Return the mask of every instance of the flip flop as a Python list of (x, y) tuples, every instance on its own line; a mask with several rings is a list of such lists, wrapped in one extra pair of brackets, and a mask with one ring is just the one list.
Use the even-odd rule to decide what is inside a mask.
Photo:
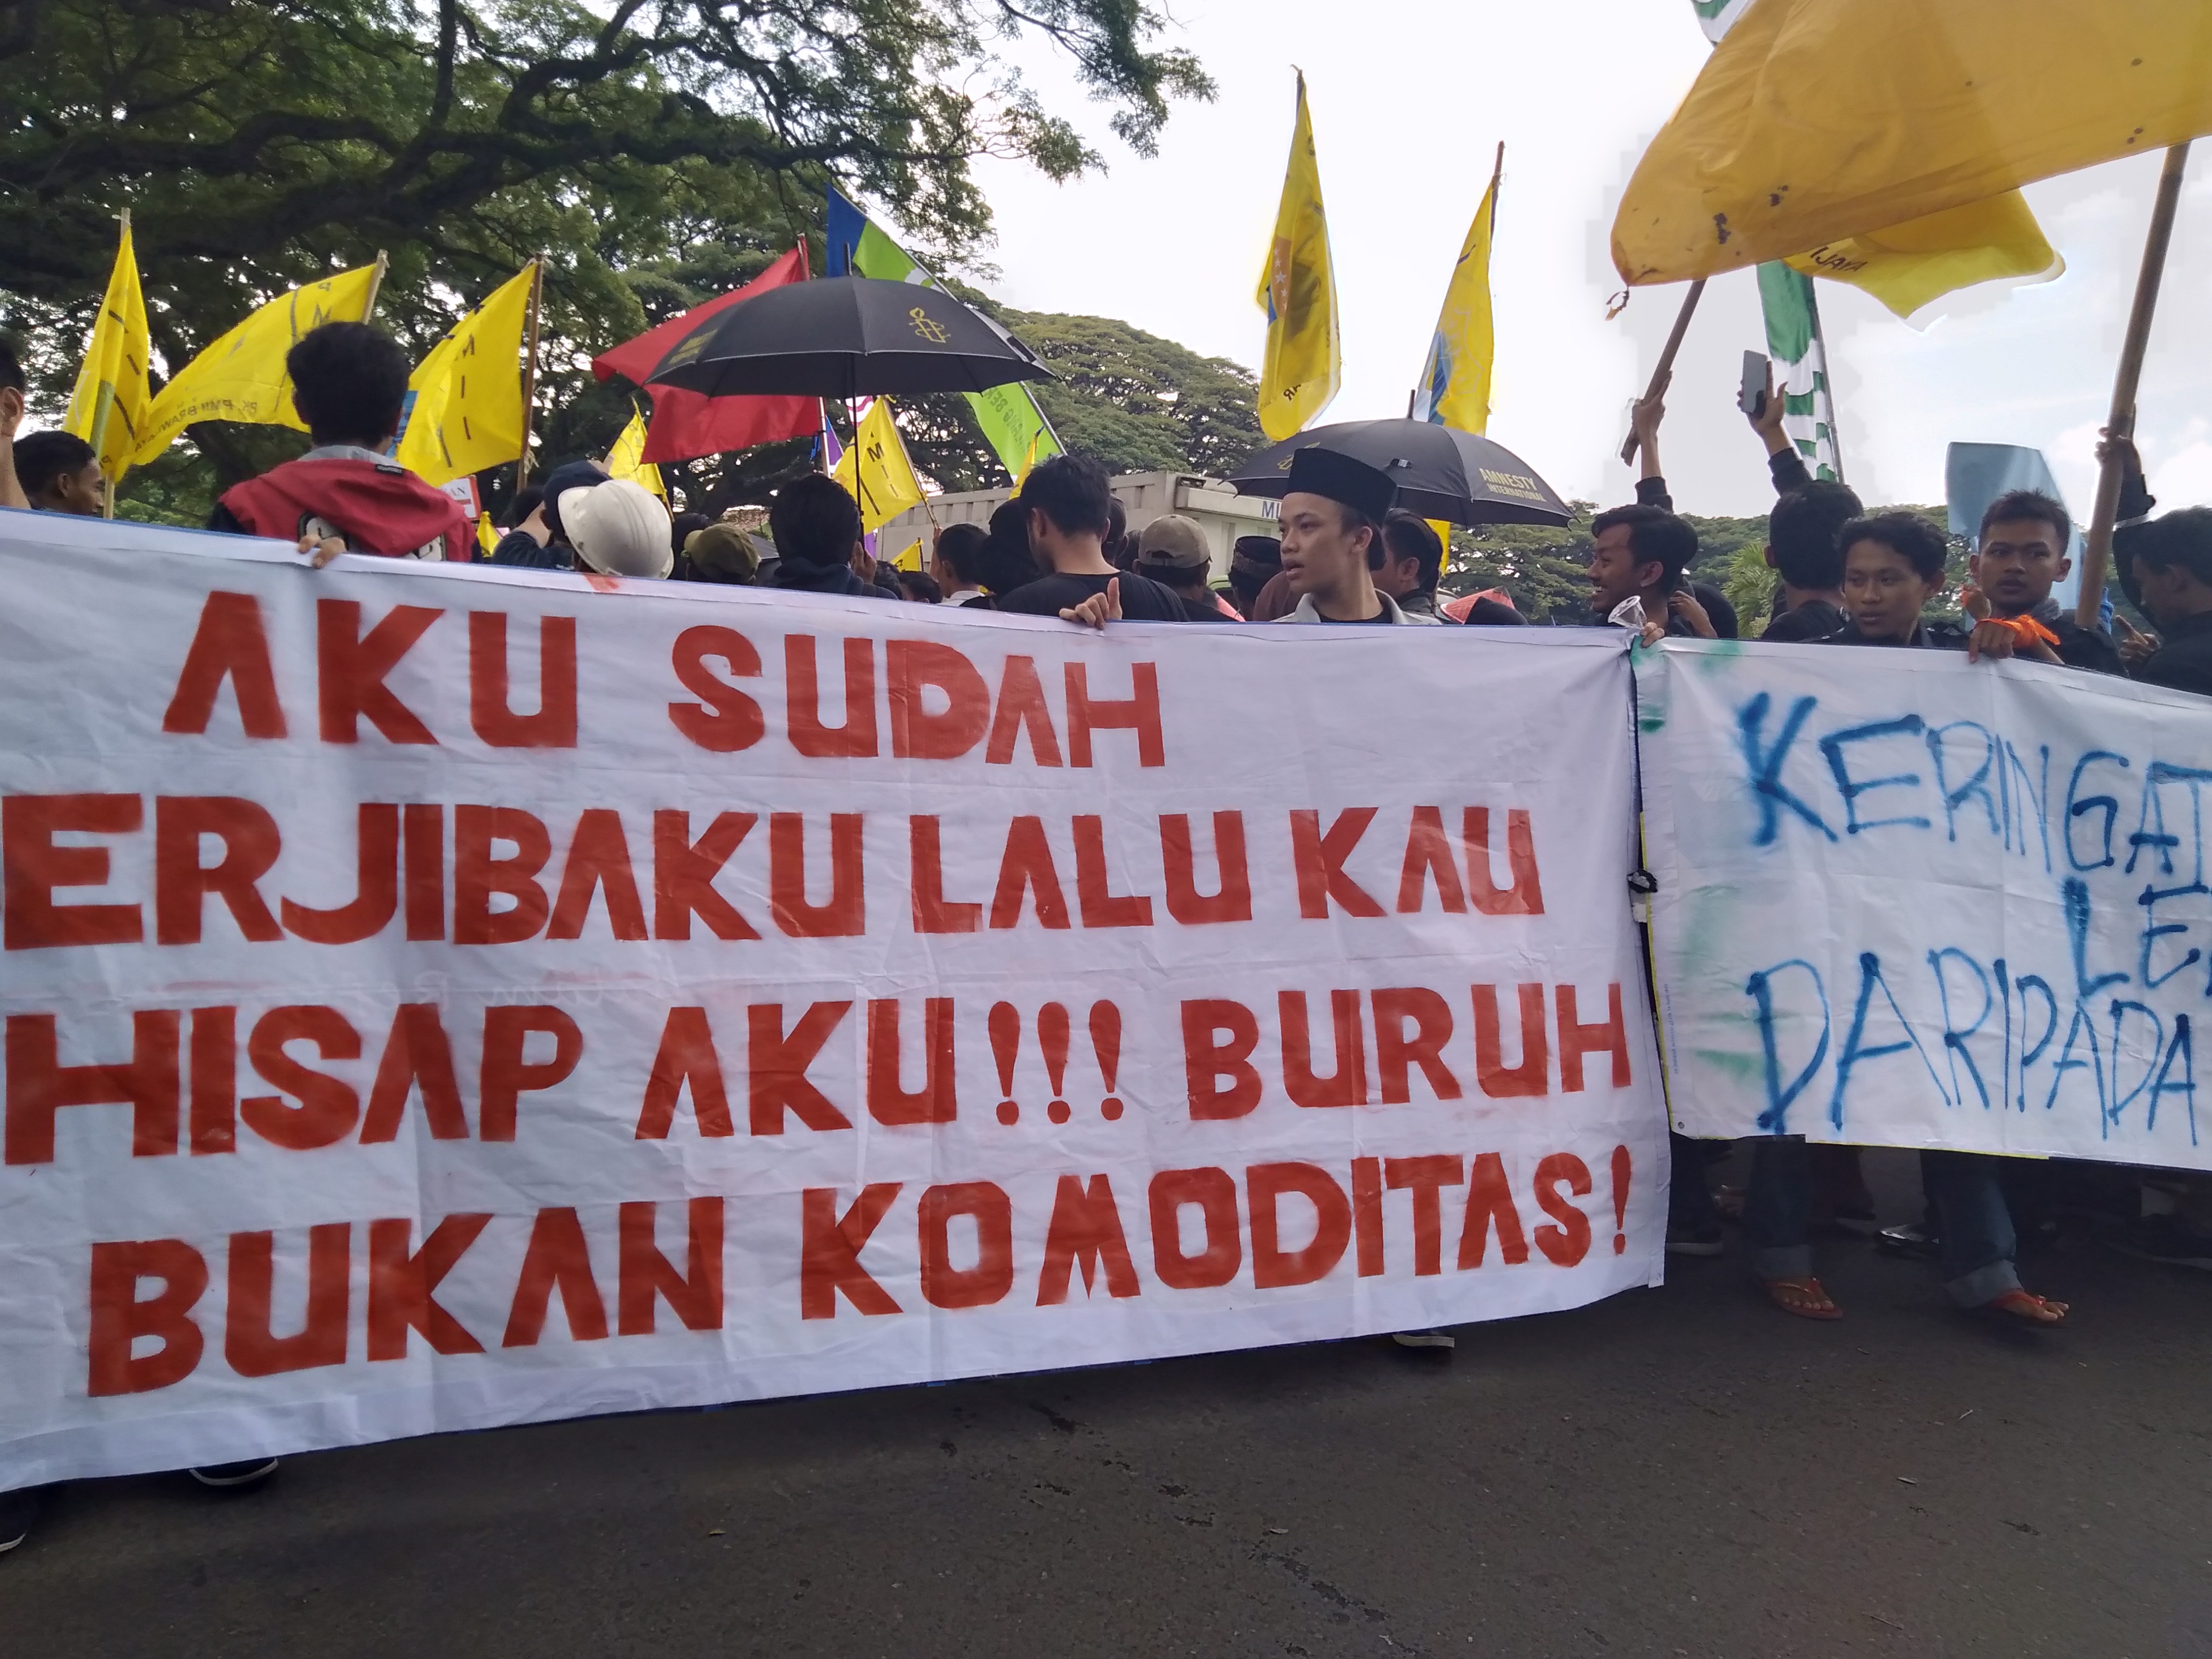
[(1785, 1312), (1799, 1317), (1819, 1322), (1832, 1322), (1842, 1318), (1842, 1311), (1826, 1293), (1816, 1277), (1763, 1280), (1762, 1286), (1772, 1304)]
[[(2054, 1328), (2064, 1322), (2069, 1304), (2045, 1298), (2016, 1287), (1984, 1304), (1980, 1310), (2000, 1317), (2005, 1323), (2036, 1328)], [(2057, 1316), (2044, 1317), (2046, 1311)]]

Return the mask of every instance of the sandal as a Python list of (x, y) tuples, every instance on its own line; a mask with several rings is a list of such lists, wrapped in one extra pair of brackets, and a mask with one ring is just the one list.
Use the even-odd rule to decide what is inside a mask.
[(1761, 1284), (1770, 1300), (1782, 1310), (1808, 1320), (1831, 1322), (1842, 1318), (1842, 1310), (1827, 1296), (1817, 1278), (1765, 1279)]
[(2034, 1295), (2017, 1287), (1982, 1305), (1982, 1311), (2002, 1316), (2005, 1322), (2046, 1329), (2063, 1323), (2070, 1305)]

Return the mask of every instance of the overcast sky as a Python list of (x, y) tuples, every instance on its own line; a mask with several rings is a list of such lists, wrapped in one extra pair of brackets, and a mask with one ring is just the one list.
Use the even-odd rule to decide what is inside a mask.
[[(1306, 70), (1342, 315), (1344, 386), (1324, 420), (1403, 415), (1455, 255), (1502, 138), (1508, 147), (1493, 283), (1499, 338), (1491, 432), (1570, 497), (1626, 500), (1632, 477), (1617, 458), (1628, 401), (1649, 374), (1683, 289), (1643, 289), (1620, 319), (1606, 321), (1606, 298), (1620, 286), (1606, 254), (1610, 222), (1633, 162), (1690, 86), (1709, 51), (1685, 0), (1171, 0), (1172, 41), (1196, 52), (1220, 87), (1217, 103), (1176, 108), (1153, 161), (1131, 155), (1048, 59), (1026, 50), (1021, 59), (1050, 107), (1076, 112), (1110, 169), (1060, 187), (1015, 164), (984, 161), (978, 173), (998, 218), (995, 293), (1019, 308), (1115, 317), (1200, 350), (1257, 366), (1264, 326), (1252, 300), (1279, 195), (1293, 112), (1293, 64)], [(2095, 428), (2102, 422), (2159, 163), (2148, 155), (2031, 188), (2027, 195), (2069, 270), (2049, 285), (1954, 295), (1916, 331), (1854, 289), (1820, 283), (1847, 477), (1871, 502), (1941, 501), (1946, 443), (1967, 440), (2034, 445), (2047, 453), (2077, 519), (2089, 513)], [(2167, 507), (2212, 500), (2212, 156), (2191, 168), (2143, 388), (2140, 429), (2154, 487)], [(1746, 270), (1712, 283), (1685, 348), (1661, 447), (1680, 507), (1694, 513), (1760, 513), (1771, 502), (1759, 448), (1733, 408), (1742, 349), (1764, 347), (1753, 275)]]

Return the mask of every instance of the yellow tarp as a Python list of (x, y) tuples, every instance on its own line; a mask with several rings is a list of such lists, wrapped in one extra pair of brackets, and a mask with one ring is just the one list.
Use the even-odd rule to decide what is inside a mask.
[(1870, 234), (1902, 234), (1916, 221), (1987, 201), (2027, 183), (2212, 132), (2212, 4), (2190, 0), (1758, 0), (1715, 51), (1683, 105), (1646, 152), (1628, 186), (1613, 229), (1613, 261), (1632, 285), (1680, 281), (1780, 258)]

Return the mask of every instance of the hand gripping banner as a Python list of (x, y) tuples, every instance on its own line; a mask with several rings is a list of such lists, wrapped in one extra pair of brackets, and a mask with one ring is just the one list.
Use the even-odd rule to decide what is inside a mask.
[(2212, 1168), (2212, 1097), (2199, 1102), (2194, 1054), (2212, 1005), (2212, 896), (2207, 896), (2206, 810), (2212, 778), (2212, 704), (2188, 695), (2036, 663), (1970, 663), (1958, 653), (1668, 643), (1637, 662), (1649, 842), (1660, 885), (1652, 926), (1676, 1126), (1692, 1135), (1803, 1134), (1811, 1139), (2091, 1158), (2195, 1169)]
[(4, 842), (4, 1162), (0, 1162), (0, 1488), (526, 1420), (1333, 1338), (1563, 1309), (1659, 1279), (1667, 1174), (1654, 1052), (1624, 882), (1631, 860), (1626, 663), (1618, 635), (1529, 630), (1480, 640), (1449, 629), (1073, 626), (879, 602), (349, 558), (318, 573), (278, 545), (62, 518), (8, 514), (0, 538), (0, 842)]

